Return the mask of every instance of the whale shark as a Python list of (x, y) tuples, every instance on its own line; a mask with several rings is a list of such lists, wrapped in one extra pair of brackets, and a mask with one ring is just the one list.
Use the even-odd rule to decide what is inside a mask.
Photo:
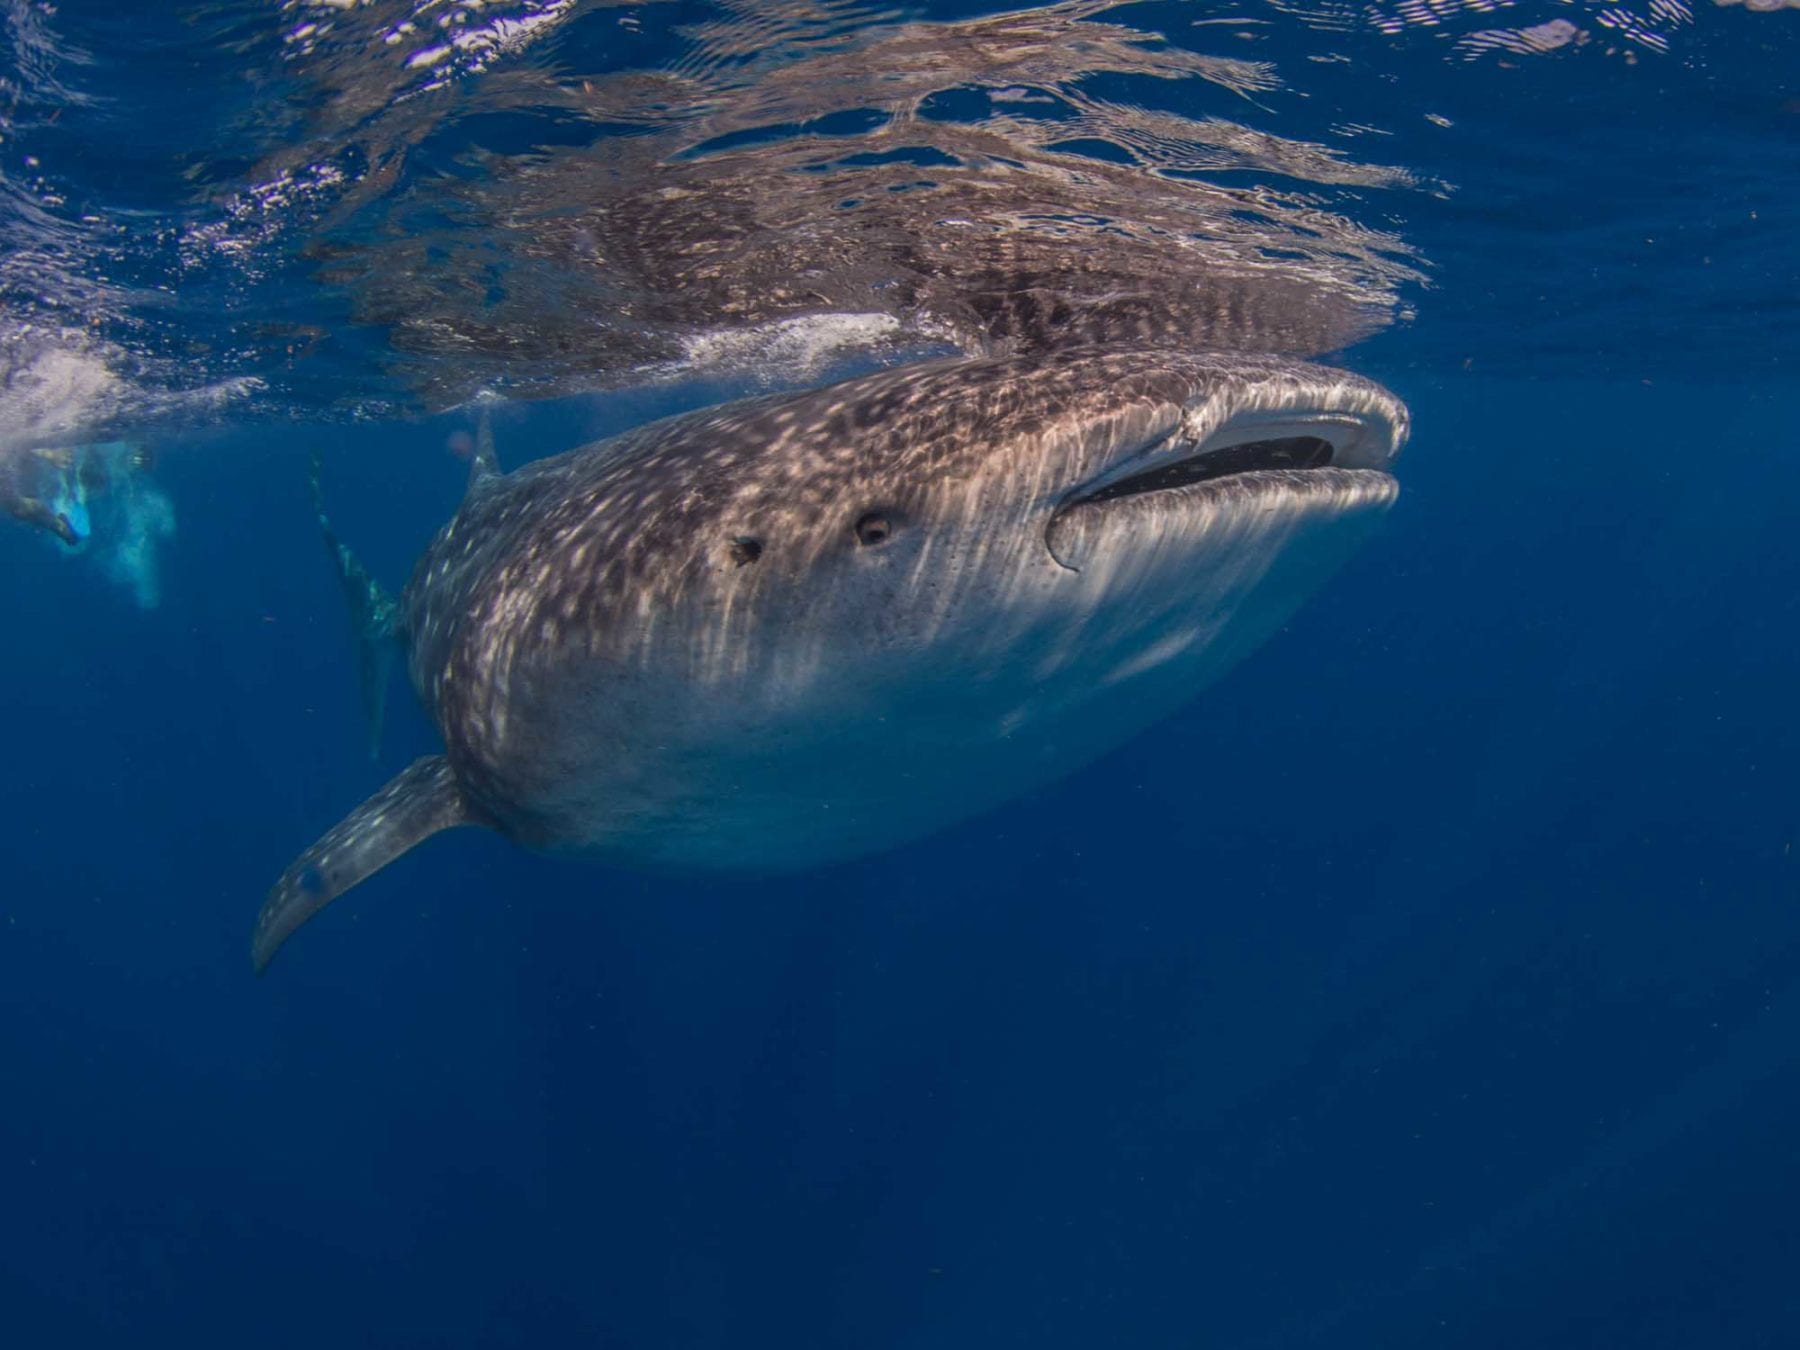
[(1391, 468), (1409, 433), (1405, 404), (1377, 384), (1345, 371), (1286, 357), (1099, 347), (1073, 352), (945, 359), (687, 413), (502, 474), (483, 444), (463, 504), (426, 549), (398, 601), (387, 598), (325, 524), (379, 684), (379, 652), (396, 641), (445, 749), (415, 761), (295, 860), (270, 890), (254, 929), (253, 964), (261, 971), (295, 930), (340, 894), (433, 834), (454, 826), (484, 826), (532, 850), (691, 873), (801, 869), (886, 849), (977, 814), (1076, 768), (1170, 714), (1271, 635), (1367, 536), (1399, 490)]

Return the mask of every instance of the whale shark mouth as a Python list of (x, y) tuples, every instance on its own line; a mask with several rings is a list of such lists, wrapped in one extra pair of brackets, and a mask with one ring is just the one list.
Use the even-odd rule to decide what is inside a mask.
[(1295, 436), (1263, 439), (1190, 456), (1120, 478), (1075, 499), (1079, 503), (1097, 503), (1133, 495), (1177, 489), (1225, 477), (1270, 470), (1305, 470), (1330, 466), (1334, 449), (1329, 441), (1319, 436)]
[(1291, 473), (1325, 469), (1382, 470), (1393, 453), (1393, 431), (1350, 414), (1326, 414), (1244, 419), (1225, 426), (1203, 443), (1183, 442), (1180, 431), (1076, 491), (1062, 503), (1060, 510), (1133, 496), (1191, 488), (1211, 482), (1267, 472)]

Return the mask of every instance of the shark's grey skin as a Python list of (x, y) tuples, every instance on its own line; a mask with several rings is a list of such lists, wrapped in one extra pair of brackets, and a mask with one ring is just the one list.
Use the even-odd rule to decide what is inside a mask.
[(484, 824), (531, 848), (676, 869), (790, 869), (878, 850), (978, 812), (1081, 764), (1167, 714), (1270, 634), (1360, 540), (1398, 491), (1387, 467), (1407, 435), (1405, 407), (1380, 387), (1345, 372), (1280, 358), (1097, 349), (1084, 352), (920, 364), (814, 391), (706, 409), (478, 482), (420, 561), (400, 605), (413, 682), (444, 737), (445, 753), (416, 762), (292, 865), (269, 894), (253, 940), (257, 966), (326, 902), (429, 834), (454, 824)]

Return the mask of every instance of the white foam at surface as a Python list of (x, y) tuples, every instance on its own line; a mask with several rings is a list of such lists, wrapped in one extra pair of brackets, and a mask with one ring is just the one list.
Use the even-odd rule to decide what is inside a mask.
[(904, 325), (894, 316), (882, 313), (804, 315), (742, 330), (719, 330), (691, 337), (684, 343), (688, 367), (726, 369), (752, 367), (773, 376), (807, 377), (847, 352), (874, 348), (898, 338)]
[(24, 448), (75, 444), (94, 440), (100, 428), (127, 422), (142, 423), (168, 417), (203, 416), (245, 399), (266, 387), (259, 377), (234, 377), (186, 387), (168, 387), (164, 378), (171, 372), (73, 328), (58, 330), (27, 325), (0, 335), (0, 454)]
[(52, 343), (30, 351), (13, 351), (0, 354), (0, 454), (17, 448), (55, 443), (80, 433), (82, 428), (104, 418), (119, 402), (122, 383), (101, 357), (71, 344)]

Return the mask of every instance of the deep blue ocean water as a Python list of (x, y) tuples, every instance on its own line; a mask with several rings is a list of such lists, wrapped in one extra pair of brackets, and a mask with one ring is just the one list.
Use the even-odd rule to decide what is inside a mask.
[[(1517, 57), (1531, 90), (1492, 112), (1489, 141), (1428, 151), (1415, 130), (1378, 156), (1461, 186), (1385, 217), (1435, 271), (1407, 296), (1418, 316), (1339, 358), (1405, 397), (1416, 421), (1398, 505), (1376, 539), (1268, 645), (1171, 721), (1069, 779), (918, 845), (792, 879), (685, 881), (530, 856), (480, 831), (437, 838), (330, 909), (261, 981), (245, 955), (255, 905), (286, 860), (436, 736), (399, 689), (379, 763), (366, 759), (348, 624), (303, 494), (307, 456), (324, 446), (338, 527), (394, 585), (459, 497), (462, 467), (444, 448), (468, 414), (348, 416), (299, 378), (265, 406), (146, 426), (176, 519), (154, 606), (25, 528), (3, 528), (6, 766), (0, 777), (0, 1341), (12, 1346), (729, 1347), (1782, 1347), (1800, 1344), (1800, 715), (1800, 460), (1792, 449), (1797, 14), (1710, 9), (1628, 60), (1575, 49)], [(502, 408), (495, 437), (511, 463), (733, 391), (689, 383)], [(1417, 37), (1356, 31), (1339, 45), (1401, 61), (1433, 108), (1497, 74)], [(64, 160), (64, 192), (141, 203), (172, 190), (148, 150), (142, 177)], [(155, 305), (119, 309), (120, 347), (170, 357)], [(187, 386), (267, 372), (186, 356)], [(223, 303), (165, 320), (194, 343)], [(182, 386), (146, 357), (144, 387)], [(55, 20), (105, 29), (70, 5)]]

